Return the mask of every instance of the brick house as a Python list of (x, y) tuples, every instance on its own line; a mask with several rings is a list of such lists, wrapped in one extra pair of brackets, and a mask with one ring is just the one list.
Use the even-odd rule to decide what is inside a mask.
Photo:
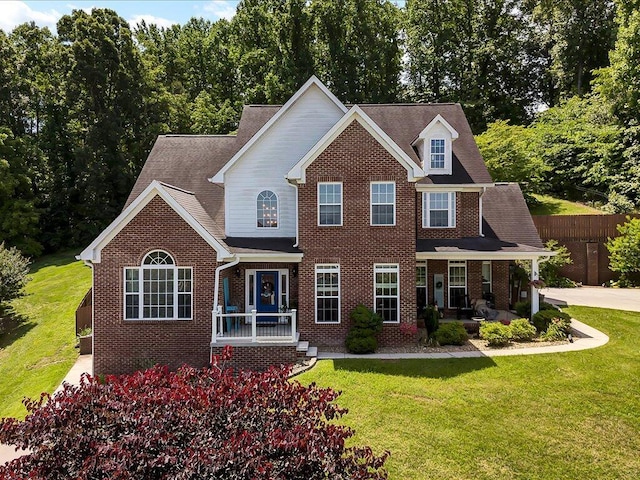
[[(497, 308), (507, 309), (510, 303), (509, 266), (515, 259), (532, 261), (532, 280), (537, 278), (537, 262), (550, 254), (543, 247), (517, 184), (494, 184), (481, 157), (459, 104), (344, 105), (314, 76), (283, 106), (245, 105), (236, 135), (163, 135), (158, 138), (120, 216), (78, 256), (93, 268), (94, 372), (121, 374), (157, 362), (176, 367), (185, 362), (201, 367), (226, 344), (235, 345), (234, 361), (240, 366), (261, 368), (273, 363), (292, 362), (308, 344), (320, 347), (343, 344), (349, 325), (349, 313), (359, 302), (376, 309), (386, 321), (380, 339), (381, 345), (400, 345), (408, 339), (400, 333), (400, 323), (415, 323), (421, 307), (433, 302), (450, 314), (467, 299), (493, 293)], [(537, 311), (537, 294), (532, 286), (533, 309)]]

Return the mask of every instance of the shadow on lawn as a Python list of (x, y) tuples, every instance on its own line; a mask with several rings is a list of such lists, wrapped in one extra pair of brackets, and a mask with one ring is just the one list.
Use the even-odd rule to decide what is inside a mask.
[(497, 366), (490, 357), (475, 357), (470, 358), (424, 359), (404, 359), (390, 360), (368, 359), (334, 359), (334, 366), (336, 370), (364, 373), (378, 373), (386, 375), (393, 375), (420, 378), (437, 378), (442, 379), (451, 378), (468, 373)]
[(17, 315), (13, 309), (8, 309), (4, 311), (4, 316), (0, 316), (0, 349), (8, 346), (18, 339), (22, 337), (30, 330), (35, 327), (35, 323), (28, 320), (28, 318), (18, 314)]
[(73, 251), (69, 251), (51, 255), (46, 255), (38, 259), (34, 259), (30, 267), (30, 274), (33, 274), (39, 270), (46, 267), (57, 266), (65, 266), (72, 263), (76, 262), (75, 256), (78, 252), (74, 250)]

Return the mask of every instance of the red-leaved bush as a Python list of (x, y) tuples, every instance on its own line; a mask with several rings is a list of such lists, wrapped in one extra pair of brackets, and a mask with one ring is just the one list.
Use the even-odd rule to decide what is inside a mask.
[[(197, 369), (185, 366), (174, 372), (159, 366), (130, 375), (108, 376), (101, 380), (95, 377), (84, 376), (80, 386), (67, 386), (52, 398), (44, 393), (39, 400), (24, 400), (28, 413), (24, 421), (8, 418), (0, 421), (0, 441), (31, 450), (29, 454), (0, 466), (0, 478), (7, 479), (304, 479), (387, 479), (384, 466), (388, 453), (376, 457), (369, 447), (345, 447), (345, 440), (353, 435), (353, 431), (332, 422), (348, 412), (333, 403), (340, 393), (313, 385), (307, 387), (288, 379), (289, 368), (273, 368), (266, 372), (238, 372), (236, 376), (230, 369), (218, 368), (215, 361), (213, 368)], [(218, 360), (224, 362), (231, 356), (228, 348)]]

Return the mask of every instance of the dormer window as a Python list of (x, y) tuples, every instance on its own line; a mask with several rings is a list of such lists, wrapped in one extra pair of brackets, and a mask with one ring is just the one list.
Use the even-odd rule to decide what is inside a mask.
[(452, 142), (459, 137), (458, 133), (439, 113), (420, 133), (412, 144), (417, 150), (422, 162), (424, 171), (428, 175), (450, 175), (453, 173), (452, 168)]
[(276, 194), (269, 190), (264, 190), (258, 194), (256, 203), (257, 215), (257, 222), (256, 224), (258, 228), (278, 228), (278, 200)]
[(445, 169), (445, 138), (432, 138), (430, 141), (430, 169)]

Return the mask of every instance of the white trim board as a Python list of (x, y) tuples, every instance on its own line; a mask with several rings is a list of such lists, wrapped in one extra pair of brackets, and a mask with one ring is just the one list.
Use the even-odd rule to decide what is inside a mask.
[(154, 179), (145, 189), (104, 231), (86, 248), (76, 258), (80, 260), (87, 261), (94, 263), (100, 263), (102, 250), (150, 201), (157, 196), (161, 198), (207, 242), (217, 252), (217, 260), (220, 261), (233, 255), (216, 239), (181, 205), (168, 193), (161, 182)]

